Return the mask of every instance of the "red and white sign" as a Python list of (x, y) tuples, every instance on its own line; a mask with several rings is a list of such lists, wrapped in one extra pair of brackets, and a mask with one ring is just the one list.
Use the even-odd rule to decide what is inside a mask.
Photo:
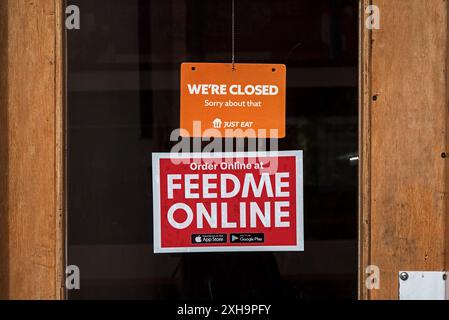
[(303, 151), (287, 151), (283, 152), (202, 154), (153, 154), (153, 185), (154, 253), (199, 252), (262, 251), (304, 251), (303, 216)]

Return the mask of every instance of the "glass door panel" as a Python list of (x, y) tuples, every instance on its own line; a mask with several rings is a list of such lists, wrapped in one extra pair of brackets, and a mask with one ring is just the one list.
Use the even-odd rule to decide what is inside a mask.
[(236, 59), (238, 63), (279, 63), (287, 65), (287, 138), (279, 140), (279, 150), (304, 150), (305, 252), (273, 253), (211, 253), (162, 255), (153, 253), (152, 152), (169, 152), (176, 142), (170, 141), (170, 133), (179, 127), (180, 67), (181, 62), (231, 62), (231, 0), (73, 0), (69, 2), (80, 7), (81, 29), (68, 31), (67, 42), (68, 95), (67, 100), (67, 264), (79, 266), (81, 273), (81, 289), (68, 291), (68, 299), (169, 299), (272, 298), (292, 300), (334, 298), (357, 299), (357, 206), (358, 184), (357, 154), (358, 144), (358, 0), (235, 0), (235, 33)]

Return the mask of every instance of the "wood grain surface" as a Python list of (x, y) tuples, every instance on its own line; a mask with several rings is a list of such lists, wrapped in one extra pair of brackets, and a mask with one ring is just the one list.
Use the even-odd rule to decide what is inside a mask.
[(381, 268), (380, 290), (367, 291), (361, 282), (361, 298), (380, 299), (398, 299), (398, 272), (402, 270), (419, 271), (441, 271), (445, 269), (446, 228), (447, 218), (447, 159), (441, 156), (447, 149), (447, 29), (447, 2), (442, 0), (377, 0), (372, 2), (381, 9), (381, 30), (362, 31), (362, 69), (361, 150), (362, 154), (361, 171), (361, 270), (370, 264)]
[(8, 117), (7, 119), (8, 111), (7, 107), (8, 95), (8, 79), (6, 71), (8, 66), (7, 46), (8, 40), (8, 22), (6, 1), (0, 1), (0, 299), (6, 299), (8, 295), (9, 281), (8, 279), (9, 269), (8, 257), (9, 253), (8, 246), (9, 238), (8, 227), (9, 229), (7, 212), (8, 206)]
[[(5, 225), (8, 231), (1, 234), (2, 258), (5, 254), (8, 258), (0, 262), (2, 271), (1, 292), (3, 298), (20, 299), (56, 299), (61, 297), (62, 267), (62, 225), (61, 221), (62, 205), (62, 83), (62, 6), (62, 2), (58, 0), (27, 1), (23, 0), (3, 0), (0, 13), (2, 49), (1, 60), (1, 92), (0, 135), (2, 140), (0, 172), (3, 176), (0, 192), (2, 196), (1, 206), (2, 232)], [(4, 250), (6, 242), (8, 250)]]

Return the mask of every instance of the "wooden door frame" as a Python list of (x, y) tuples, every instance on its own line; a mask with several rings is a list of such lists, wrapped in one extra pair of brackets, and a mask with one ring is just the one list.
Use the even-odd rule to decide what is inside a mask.
[(366, 269), (370, 264), (369, 253), (369, 246), (370, 232), (369, 223), (365, 223), (369, 220), (369, 182), (364, 177), (369, 170), (370, 148), (370, 120), (369, 108), (371, 101), (370, 78), (369, 76), (371, 56), (371, 44), (372, 32), (365, 25), (365, 16), (366, 18), (365, 8), (372, 4), (372, 0), (360, 0), (359, 3), (359, 67), (359, 155), (359, 180), (358, 229), (358, 246), (359, 250), (358, 259), (358, 298), (366, 301), (369, 297), (365, 282), (367, 278)]
[[(448, 268), (446, 249), (449, 243), (446, 231), (449, 221), (447, 213), (447, 157), (441, 157), (449, 151), (447, 147), (447, 58), (448, 40), (447, 5), (444, 0), (360, 0), (360, 115), (359, 252), (359, 298), (364, 299), (398, 299), (398, 270), (440, 271)], [(64, 298), (64, 111), (63, 0), (42, 0), (31, 2), (23, 0), (2, 0), (0, 4), (0, 70), (5, 71), (0, 73), (0, 298), (25, 299), (60, 299)], [(381, 14), (381, 30), (367, 30), (364, 24), (365, 8), (371, 4), (379, 6)], [(380, 290), (367, 290), (365, 284), (365, 268), (373, 264), (380, 268)], [(425, 165), (432, 170), (422, 170)], [(381, 157), (388, 155), (388, 162)], [(423, 87), (423, 78), (428, 85)]]
[(63, 114), (64, 88), (63, 67), (64, 63), (63, 46), (63, 9), (61, 0), (42, 0), (36, 1), (14, 0), (2, 0), (0, 6), (0, 94), (0, 183), (0, 271), (0, 298), (9, 299), (61, 299), (63, 295), (63, 209), (64, 205), (63, 188), (63, 132), (64, 118)]
[[(399, 271), (443, 271), (448, 269), (448, 215), (447, 211), (448, 191), (447, 182), (449, 150), (447, 145), (448, 129), (448, 88), (447, 84), (448, 44), (448, 3), (443, 0), (362, 0), (361, 13), (369, 5), (376, 5), (380, 10), (381, 26), (379, 30), (367, 30), (361, 18), (360, 71), (360, 127), (359, 240), (359, 298), (364, 299), (398, 299)], [(379, 290), (368, 290), (365, 284), (367, 266), (376, 266), (380, 269)]]

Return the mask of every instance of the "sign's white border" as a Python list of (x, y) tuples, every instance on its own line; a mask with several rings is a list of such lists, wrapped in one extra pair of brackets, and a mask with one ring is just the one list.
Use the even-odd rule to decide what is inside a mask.
[[(269, 151), (265, 152), (236, 152), (214, 153), (182, 153), (174, 155), (170, 153), (152, 153), (153, 182), (153, 222), (154, 244), (154, 253), (186, 253), (209, 252), (293, 252), (304, 251), (304, 222), (303, 189), (303, 151)], [(262, 246), (258, 247), (252, 246), (231, 246), (209, 247), (193, 247), (161, 248), (161, 222), (160, 218), (161, 214), (160, 203), (160, 159), (173, 159), (224, 158), (243, 158), (284, 157), (290, 157), (292, 156), (296, 157), (296, 178), (297, 184), (296, 188), (297, 204), (296, 213), (297, 211), (297, 244), (294, 246)]]

